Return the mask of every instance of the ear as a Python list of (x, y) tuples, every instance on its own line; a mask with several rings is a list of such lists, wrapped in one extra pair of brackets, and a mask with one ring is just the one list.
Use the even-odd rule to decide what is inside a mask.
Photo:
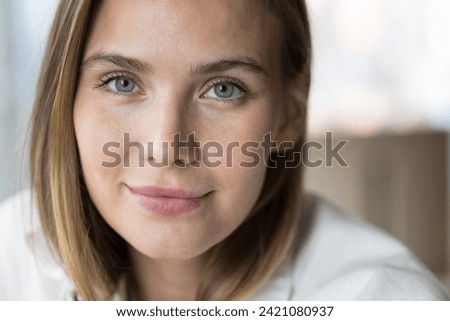
[(285, 91), (285, 99), (284, 104), (276, 134), (277, 146), (278, 146), (283, 142), (287, 141), (296, 143), (304, 137), (306, 129), (306, 115), (309, 87), (309, 73), (303, 73), (294, 79), (288, 80), (288, 81)]

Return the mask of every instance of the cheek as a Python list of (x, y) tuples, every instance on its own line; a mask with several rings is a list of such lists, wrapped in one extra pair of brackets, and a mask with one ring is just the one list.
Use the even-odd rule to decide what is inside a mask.
[[(104, 153), (104, 146), (111, 142), (120, 142), (121, 135), (121, 131), (115, 120), (93, 103), (91, 99), (81, 96), (77, 96), (74, 106), (74, 124), (77, 143), (83, 175), (90, 195), (97, 207), (101, 208), (103, 204), (108, 203), (114, 196), (115, 181), (119, 179), (122, 174), (122, 166), (108, 166), (115, 158), (109, 157)], [(121, 153), (119, 149), (111, 148), (109, 150), (116, 152), (119, 157)]]
[(102, 152), (103, 145), (109, 142), (121, 142), (123, 129), (121, 127), (123, 122), (118, 121), (117, 117), (103, 106), (99, 106), (94, 99), (90, 99), (89, 95), (76, 96), (74, 107), (74, 123), (77, 141), (80, 152), (84, 154), (84, 157), (88, 160), (95, 158), (99, 158), (102, 160), (98, 163), (101, 164), (103, 160), (106, 160)]
[(259, 197), (264, 182), (266, 171), (266, 160), (268, 156), (261, 147), (265, 134), (274, 130), (271, 126), (271, 115), (267, 108), (267, 112), (259, 113), (247, 118), (240, 124), (236, 121), (232, 124), (222, 123), (223, 129), (219, 132), (223, 135), (215, 137), (216, 141), (222, 146), (223, 158), (213, 158), (209, 160), (211, 163), (215, 161), (220, 161), (221, 166), (207, 168), (219, 185), (219, 192), (222, 197), (218, 197), (217, 201), (221, 223), (229, 233), (240, 225), (247, 217)]
[(241, 167), (230, 169), (222, 169), (220, 173), (216, 173), (216, 177), (219, 176), (220, 180), (223, 185), (223, 189), (218, 192), (222, 192), (221, 196), (217, 201), (219, 210), (217, 213), (223, 216), (220, 218), (224, 227), (225, 225), (228, 233), (229, 233), (240, 225), (248, 216), (252, 208), (256, 202), (261, 192), (264, 181), (266, 170), (265, 164), (262, 164), (256, 167), (248, 168)]

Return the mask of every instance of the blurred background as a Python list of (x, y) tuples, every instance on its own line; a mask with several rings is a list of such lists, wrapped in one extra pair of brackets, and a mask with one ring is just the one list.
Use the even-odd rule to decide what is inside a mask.
[[(349, 167), (332, 166), (307, 169), (305, 179), (306, 188), (330, 199), (353, 213), (364, 217), (402, 240), (443, 280), (449, 280), (450, 260), (450, 216), (449, 212), (450, 146), (450, 0), (307, 0), (310, 11), (314, 50), (312, 84), (308, 120), (309, 140), (324, 141), (325, 131), (333, 131), (335, 140), (344, 139), (350, 140), (341, 152)], [(27, 185), (25, 140), (42, 56), (57, 0), (0, 0), (0, 201)], [(321, 157), (319, 150), (315, 156)]]

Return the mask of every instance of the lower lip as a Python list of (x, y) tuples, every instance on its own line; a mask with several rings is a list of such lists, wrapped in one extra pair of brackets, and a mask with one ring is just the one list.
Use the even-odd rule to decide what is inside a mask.
[(140, 199), (140, 205), (149, 211), (160, 215), (167, 216), (177, 216), (185, 214), (194, 210), (201, 206), (201, 200), (198, 198), (182, 198), (160, 197), (152, 197), (141, 195), (137, 195)]

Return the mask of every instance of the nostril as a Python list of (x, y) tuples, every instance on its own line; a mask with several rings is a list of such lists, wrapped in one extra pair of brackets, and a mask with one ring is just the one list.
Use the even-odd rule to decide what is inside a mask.
[(181, 159), (178, 159), (174, 161), (174, 165), (178, 167), (186, 167), (186, 161)]

